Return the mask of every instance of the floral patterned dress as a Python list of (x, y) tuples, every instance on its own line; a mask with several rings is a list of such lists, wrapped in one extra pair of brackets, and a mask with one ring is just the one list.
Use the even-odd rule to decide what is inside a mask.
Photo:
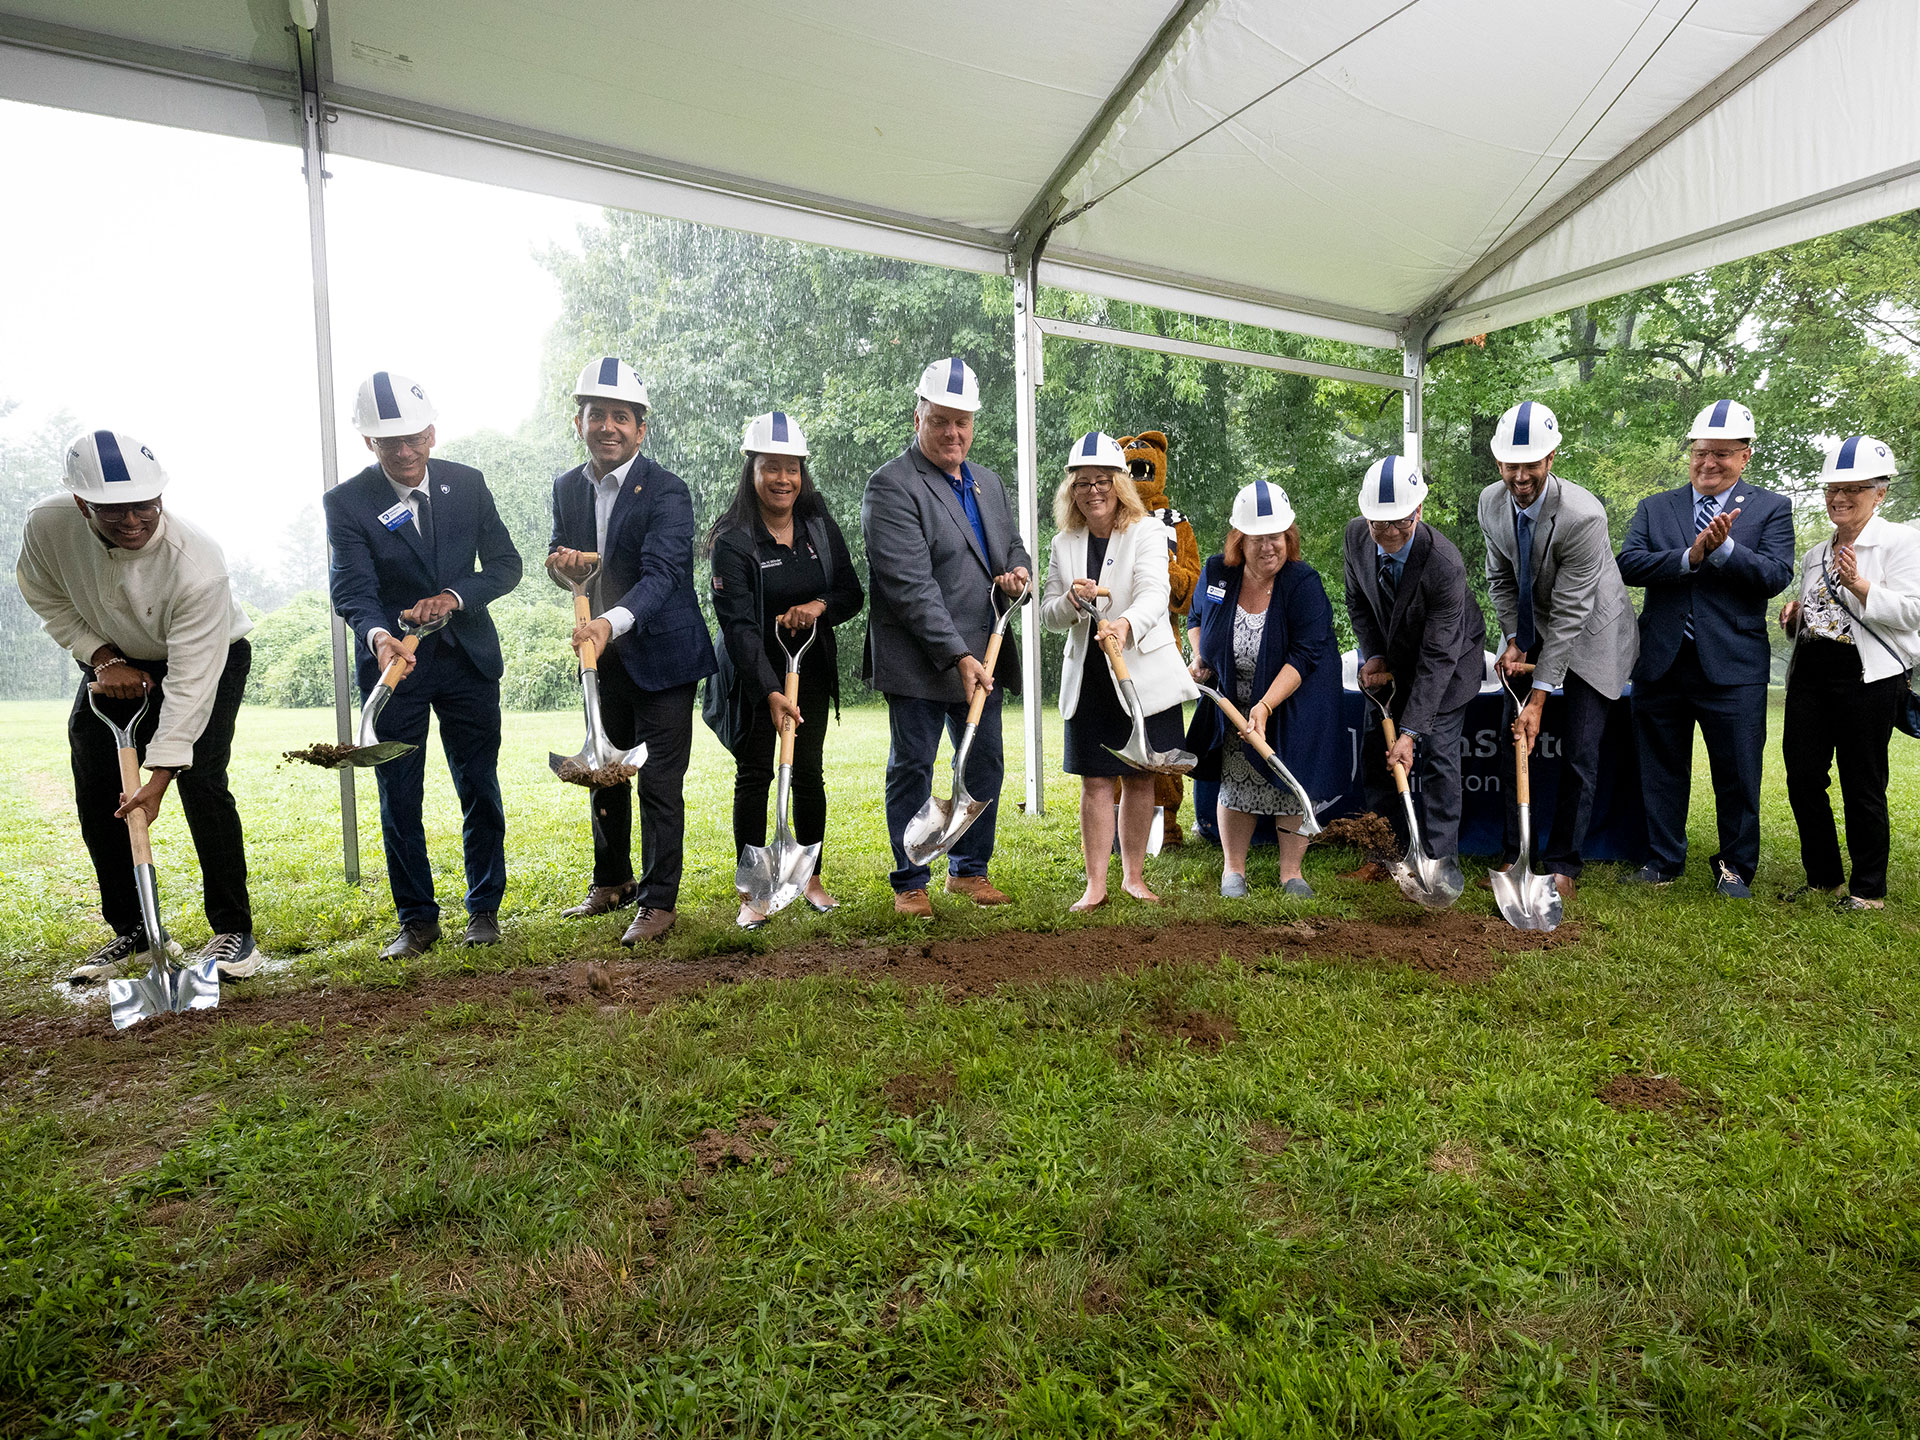
[[(1220, 799), (1228, 808), (1245, 814), (1285, 816), (1302, 813), (1296, 795), (1278, 785), (1264, 760), (1236, 734), (1228, 736), (1221, 754)], [(1264, 611), (1254, 615), (1236, 607), (1233, 623), (1232, 652), (1235, 669), (1233, 695), (1244, 714), (1254, 700), (1253, 683), (1267, 617)]]

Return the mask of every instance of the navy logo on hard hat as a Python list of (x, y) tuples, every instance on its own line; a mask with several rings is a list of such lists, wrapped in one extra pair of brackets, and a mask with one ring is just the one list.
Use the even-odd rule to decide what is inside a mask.
[(422, 388), (416, 384), (411, 387), (411, 393), (417, 398), (424, 401), (425, 397)]
[(142, 445), (141, 452), (145, 457), (157, 463), (157, 459), (149, 447)]

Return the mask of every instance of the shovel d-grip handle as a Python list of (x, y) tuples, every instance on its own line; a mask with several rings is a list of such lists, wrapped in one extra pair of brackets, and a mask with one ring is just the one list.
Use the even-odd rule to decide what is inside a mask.
[[(379, 678), (379, 684), (390, 691), (396, 687), (406, 670), (406, 662), (402, 659), (396, 659), (388, 665)], [(399, 641), (400, 646), (409, 656), (417, 652), (421, 636), (417, 633), (408, 633)]]

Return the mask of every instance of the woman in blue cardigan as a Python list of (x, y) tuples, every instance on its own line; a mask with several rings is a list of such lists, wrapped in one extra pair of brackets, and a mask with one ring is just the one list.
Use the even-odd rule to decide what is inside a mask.
[[(1330, 604), (1319, 574), (1300, 559), (1300, 539), (1293, 509), (1281, 488), (1258, 479), (1237, 494), (1223, 551), (1206, 561), (1190, 612), (1198, 636), (1192, 674), (1234, 699), (1319, 807), (1344, 791), (1339, 657)], [(1246, 857), (1258, 816), (1273, 816), (1278, 830), (1279, 876), (1287, 894), (1307, 898), (1315, 894), (1300, 872), (1307, 841), (1296, 833), (1302, 818), (1296, 796), (1276, 784), (1273, 774), (1212, 703), (1200, 705), (1188, 733), (1188, 747), (1201, 757), (1194, 778), (1219, 781), (1218, 823), (1224, 857), (1221, 894), (1232, 899), (1247, 895)]]

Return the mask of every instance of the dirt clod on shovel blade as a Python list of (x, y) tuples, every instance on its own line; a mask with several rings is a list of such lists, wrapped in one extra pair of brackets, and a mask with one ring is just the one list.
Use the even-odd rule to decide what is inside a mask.
[(290, 761), (298, 761), (326, 768), (336, 768), (359, 747), (352, 745), (323, 743), (300, 749), (283, 752), (283, 759)]
[(638, 773), (639, 767), (620, 763), (591, 767), (571, 760), (557, 768), (556, 773), (561, 780), (591, 788), (606, 788), (624, 783)]

